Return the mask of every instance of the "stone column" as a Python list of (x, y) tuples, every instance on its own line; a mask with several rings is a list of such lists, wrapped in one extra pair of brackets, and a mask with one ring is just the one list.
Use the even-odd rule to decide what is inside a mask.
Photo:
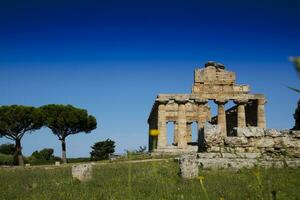
[(225, 100), (216, 100), (215, 102), (218, 106), (218, 116), (217, 118), (218, 124), (221, 128), (222, 132), (222, 136), (225, 137), (227, 136), (227, 126), (226, 121), (225, 104), (228, 102)]
[(205, 109), (204, 107), (207, 103), (209, 101), (205, 100), (198, 99), (198, 100), (194, 101), (197, 103), (198, 107), (197, 116), (198, 114), (197, 125), (197, 129), (198, 137), (197, 142), (198, 140), (199, 150), (197, 151), (201, 152), (205, 150), (205, 143), (204, 138), (205, 140), (204, 131), (204, 127), (207, 116), (206, 115), (204, 116), (205, 112), (204, 114)]
[(158, 128), (159, 132), (157, 144), (158, 148), (162, 148), (167, 146), (167, 129), (166, 112), (166, 106), (164, 102), (160, 102), (160, 105), (158, 107)]
[(238, 128), (242, 128), (246, 127), (246, 120), (245, 105), (246, 105), (248, 101), (243, 99), (244, 100), (237, 100), (233, 101), (237, 104), (237, 126)]
[(192, 142), (192, 123), (188, 122), (190, 123), (187, 123), (186, 128), (187, 126), (186, 132), (186, 136), (188, 144), (190, 142)]
[(266, 99), (265, 101), (265, 99), (258, 99), (257, 102), (258, 107), (257, 108), (257, 126), (261, 128), (266, 128), (265, 110)]
[(178, 144), (178, 122), (175, 121), (174, 124), (174, 139), (173, 144), (176, 145)]
[(178, 148), (185, 149), (187, 148), (187, 143), (186, 132), (187, 128), (186, 123), (187, 123), (186, 118), (186, 108), (185, 103), (187, 102), (183, 100), (179, 100), (181, 101), (178, 101), (179, 106), (178, 115)]

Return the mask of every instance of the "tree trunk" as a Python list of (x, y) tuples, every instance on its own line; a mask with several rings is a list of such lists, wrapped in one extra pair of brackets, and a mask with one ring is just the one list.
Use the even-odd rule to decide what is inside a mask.
[(22, 153), (21, 141), (17, 139), (15, 142), (16, 142), (16, 153), (18, 160), (18, 165), (23, 166), (24, 166), (24, 162), (23, 158)]
[(62, 149), (62, 160), (65, 165), (67, 163), (66, 152), (66, 146), (65, 139), (61, 139)]

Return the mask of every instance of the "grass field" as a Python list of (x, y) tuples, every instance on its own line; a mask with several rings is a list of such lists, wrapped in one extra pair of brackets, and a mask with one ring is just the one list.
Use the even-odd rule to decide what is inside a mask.
[(93, 180), (84, 184), (71, 178), (71, 170), (69, 166), (52, 169), (35, 168), (23, 169), (0, 169), (0, 199), (34, 199), (39, 200), (46, 199), (57, 200), (70, 199), (74, 200), (79, 199), (85, 200), (96, 199), (109, 199), (113, 200), (136, 199), (140, 200), (145, 199), (170, 199), (174, 200), (181, 199), (216, 199), (220, 200), (225, 199), (231, 200), (254, 199), (300, 199), (300, 170), (296, 169), (242, 170), (237, 172), (221, 170), (217, 171), (200, 171), (199, 175), (202, 180), (182, 180), (178, 175), (179, 170), (177, 162), (172, 161), (162, 161), (158, 162), (138, 163), (115, 163), (94, 166)]

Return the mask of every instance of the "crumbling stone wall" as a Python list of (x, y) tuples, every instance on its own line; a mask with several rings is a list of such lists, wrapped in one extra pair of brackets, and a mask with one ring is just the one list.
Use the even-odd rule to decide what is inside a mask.
[(218, 153), (259, 153), (262, 157), (266, 156), (275, 157), (283, 157), (300, 158), (300, 131), (292, 131), (288, 130), (280, 131), (273, 129), (265, 129), (254, 127), (236, 128), (237, 136), (229, 137), (220, 137), (220, 127), (216, 125), (211, 125), (207, 124), (204, 129), (205, 135), (205, 141), (207, 152)]

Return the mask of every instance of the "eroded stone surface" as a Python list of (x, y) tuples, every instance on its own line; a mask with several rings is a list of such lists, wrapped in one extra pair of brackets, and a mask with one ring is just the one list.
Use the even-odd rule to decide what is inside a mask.
[(72, 166), (72, 177), (76, 179), (78, 179), (78, 180), (83, 182), (88, 181), (92, 179), (92, 165), (90, 164), (79, 164), (81, 165), (76, 165)]
[(195, 154), (188, 154), (190, 155), (185, 155), (181, 156), (179, 160), (180, 170), (180, 174), (182, 178), (188, 179), (192, 179), (198, 177), (198, 168), (197, 155)]

